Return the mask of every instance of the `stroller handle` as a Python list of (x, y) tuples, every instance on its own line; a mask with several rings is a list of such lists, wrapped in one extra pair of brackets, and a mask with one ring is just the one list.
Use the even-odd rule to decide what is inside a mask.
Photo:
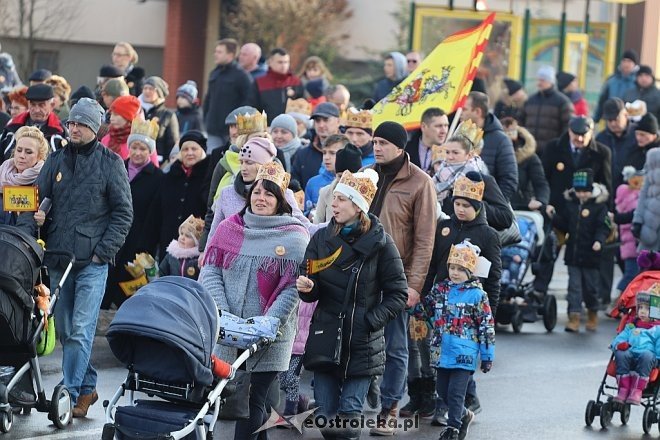
[(48, 256), (59, 256), (66, 257), (71, 263), (71, 264), (75, 263), (75, 256), (72, 252), (61, 250), (52, 250), (48, 249), (44, 251), (44, 258)]

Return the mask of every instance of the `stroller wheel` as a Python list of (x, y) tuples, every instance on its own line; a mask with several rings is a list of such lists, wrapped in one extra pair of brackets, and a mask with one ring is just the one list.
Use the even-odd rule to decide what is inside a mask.
[(512, 317), (511, 318), (511, 323), (514, 333), (520, 333), (523, 325), (523, 315), (522, 311), (518, 308), (516, 308), (514, 313)]
[(603, 429), (606, 429), (611, 423), (613, 413), (611, 403), (607, 402), (602, 404), (600, 412), (600, 424)]
[(11, 410), (7, 412), (0, 412), (0, 432), (4, 433), (8, 433), (11, 429), (13, 422), (13, 413)]
[(657, 420), (657, 416), (653, 408), (650, 406), (645, 408), (643, 415), (642, 422), (642, 427), (645, 434), (649, 434), (651, 430), (653, 423)]
[(543, 303), (543, 321), (545, 329), (549, 332), (553, 330), (556, 325), (557, 319), (557, 306), (556, 297), (550, 294), (546, 294)]
[(621, 410), (620, 417), (622, 425), (626, 425), (628, 422), (630, 417), (631, 409), (631, 405), (629, 404), (624, 404)]
[(50, 408), (49, 417), (58, 429), (64, 429), (72, 420), (72, 404), (69, 390), (63, 385), (59, 385), (54, 389)]
[(596, 414), (596, 403), (594, 400), (590, 400), (587, 404), (585, 412), (585, 422), (586, 426), (591, 426), (595, 418)]

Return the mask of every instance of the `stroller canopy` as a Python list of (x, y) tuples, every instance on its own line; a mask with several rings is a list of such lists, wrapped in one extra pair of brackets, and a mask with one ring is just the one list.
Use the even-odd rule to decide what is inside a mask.
[(44, 251), (34, 238), (13, 226), (0, 225), (0, 269), (0, 289), (9, 294), (13, 294), (27, 307), (33, 307), (32, 291), (38, 277), (43, 258)]
[(138, 372), (160, 380), (181, 383), (198, 383), (204, 385), (210, 385), (214, 379), (211, 370), (211, 355), (218, 337), (218, 314), (217, 307), (212, 297), (198, 282), (182, 277), (167, 276), (156, 280), (139, 289), (136, 293), (122, 304), (109, 327), (107, 337), (112, 352), (120, 361), (132, 366)]

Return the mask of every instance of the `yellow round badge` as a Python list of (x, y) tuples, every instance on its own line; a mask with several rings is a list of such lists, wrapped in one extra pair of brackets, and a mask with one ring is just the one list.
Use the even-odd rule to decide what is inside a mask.
[(558, 162), (556, 166), (556, 168), (558, 171), (562, 171), (566, 168), (565, 167), (564, 163), (560, 162)]
[(59, 172), (58, 173), (56, 176), (56, 182), (60, 182), (62, 178), (62, 174), (63, 173)]
[(275, 250), (276, 255), (281, 256), (285, 255), (286, 251), (285, 247), (280, 245), (276, 247)]
[(444, 227), (441, 231), (441, 235), (444, 236), (448, 236), (450, 232), (450, 228), (448, 227)]
[(190, 276), (194, 276), (196, 272), (196, 269), (193, 267), (188, 267), (187, 272), (188, 275)]
[(589, 216), (590, 212), (589, 209), (583, 209), (581, 212), (581, 216), (585, 218)]

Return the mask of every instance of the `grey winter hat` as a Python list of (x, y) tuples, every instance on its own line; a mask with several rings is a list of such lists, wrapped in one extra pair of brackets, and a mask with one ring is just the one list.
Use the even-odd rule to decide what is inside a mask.
[(83, 97), (71, 108), (67, 123), (74, 122), (82, 124), (88, 127), (96, 134), (99, 130), (104, 112), (103, 108), (98, 103), (98, 102), (92, 99)]
[(281, 114), (272, 120), (270, 127), (271, 131), (275, 128), (281, 128), (286, 130), (292, 133), (294, 137), (298, 137), (297, 130), (297, 124), (295, 119), (291, 116), (287, 114)]
[(157, 92), (161, 98), (166, 98), (169, 94), (169, 87), (166, 81), (161, 78), (157, 76), (151, 76), (145, 80), (145, 85), (149, 85), (155, 88)]
[(176, 95), (178, 97), (183, 97), (188, 100), (192, 104), (194, 104), (197, 98), (198, 94), (198, 90), (196, 82), (192, 80), (188, 80), (185, 84), (181, 85), (177, 90)]
[(551, 66), (547, 65), (543, 65), (538, 69), (536, 77), (554, 84), (556, 83), (556, 70)]

